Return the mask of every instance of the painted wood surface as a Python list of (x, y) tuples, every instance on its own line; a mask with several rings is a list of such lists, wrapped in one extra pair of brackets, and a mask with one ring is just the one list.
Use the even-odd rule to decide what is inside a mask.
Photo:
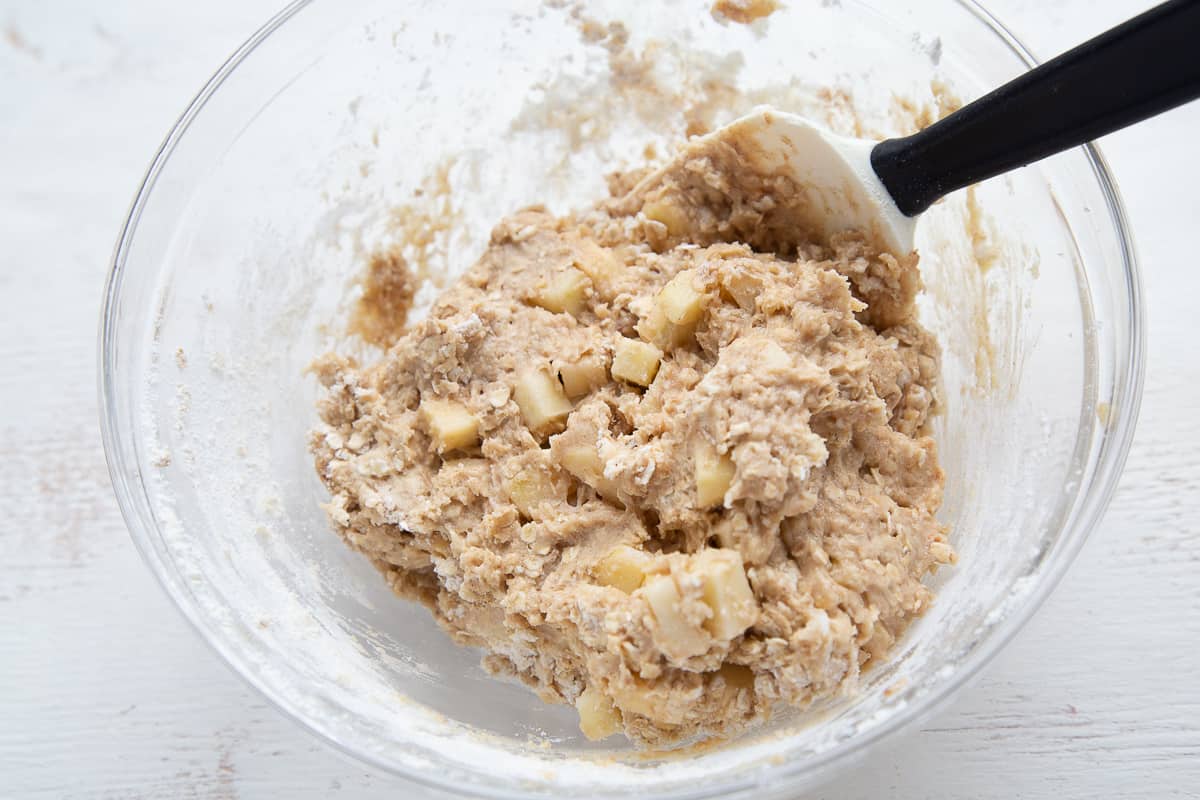
[[(94, 366), (100, 293), (113, 241), (145, 165), (187, 100), (225, 56), (277, 8), (277, 0), (210, 0), (204, 3), (0, 0), (0, 798), (392, 798), (396, 783), (334, 753), (277, 713), (227, 669), (187, 626), (137, 558), (112, 497), (99, 441)], [(944, 710), (921, 727), (894, 737), (867, 765), (815, 795), (830, 798), (1200, 798), (1200, 350), (1195, 343), (1200, 264), (1193, 238), (1200, 215), (1200, 103), (1102, 142), (1128, 204), (1143, 261), (1149, 316), (1149, 368), (1141, 420), (1126, 472), (1108, 515), (1052, 598), (1005, 652)], [(1002, 0), (994, 10), (1041, 55), (1077, 42), (1149, 5), (1143, 0)]]

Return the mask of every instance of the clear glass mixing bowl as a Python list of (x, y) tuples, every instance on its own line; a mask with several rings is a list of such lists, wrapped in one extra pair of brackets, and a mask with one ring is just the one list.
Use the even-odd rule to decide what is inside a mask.
[(923, 315), (945, 346), (945, 411), (935, 430), (948, 479), (943, 518), (952, 528), (961, 563), (937, 576), (938, 601), (900, 643), (891, 661), (866, 673), (858, 691), (812, 712), (781, 714), (764, 729), (718, 747), (649, 754), (581, 740), (572, 708), (544, 705), (523, 687), (491, 679), (478, 666), (479, 654), (451, 644), (423, 609), (394, 598), (372, 567), (333, 536), (317, 503), (324, 497), (305, 447), (317, 388), (304, 367), (333, 343), (368, 252), (396, 242), (439, 283), (474, 260), (495, 220), (529, 202), (566, 210), (602, 196), (604, 173), (664, 152), (707, 115), (718, 123), (760, 101), (816, 115), (839, 129), (879, 136), (911, 128), (949, 92), (968, 99), (1030, 67), (1032, 58), (988, 13), (967, 0), (903, 4), (797, 0), (756, 26), (718, 25), (702, 1), (590, 3), (588, 16), (628, 22), (627, 44), (558, 4), (529, 0), (446, 3), (435, 0), (321, 0), (293, 4), (249, 40), (202, 90), (167, 138), (145, 178), (117, 247), (103, 315), (101, 379), (104, 437), (115, 489), (135, 542), (164, 587), (205, 639), (244, 677), (292, 717), (345, 751), (414, 782), (484, 796), (775, 796), (810, 785), (889, 732), (927, 714), (1002, 647), (1048, 593), (1099, 518), (1115, 485), (1132, 433), (1142, 382), (1142, 328), (1139, 281), (1128, 230), (1111, 178), (1094, 148), (1082, 148), (939, 203), (922, 223)]

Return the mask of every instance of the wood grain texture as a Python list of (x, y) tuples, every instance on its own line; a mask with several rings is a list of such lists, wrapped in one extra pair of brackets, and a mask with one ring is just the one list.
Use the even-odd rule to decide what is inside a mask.
[[(329, 750), (285, 719), (242, 683), (197, 639), (139, 562), (112, 497), (99, 443), (94, 385), (95, 331), (100, 292), (113, 240), (145, 164), (184, 103), (223, 58), (276, 9), (279, 0), (228, 0), (188, 3), (0, 0), (0, 412), (0, 798), (254, 798), (395, 797), (396, 783)], [(855, 772), (815, 795), (828, 798), (1200, 798), (1200, 359), (1193, 343), (1200, 270), (1189, 235), (1200, 215), (1200, 158), (1195, 149), (1200, 103), (1103, 142), (1128, 204), (1143, 259), (1149, 315), (1149, 366), (1142, 416), (1128, 467), (1108, 515), (1045, 608), (971, 686), (924, 726), (893, 738)], [(1003, 0), (994, 9), (1040, 54), (1058, 51), (1149, 5), (1141, 0)]]

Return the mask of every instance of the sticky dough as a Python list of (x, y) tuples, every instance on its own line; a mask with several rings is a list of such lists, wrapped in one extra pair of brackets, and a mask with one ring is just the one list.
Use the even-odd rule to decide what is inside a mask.
[(936, 514), (944, 480), (928, 425), (937, 407), (938, 347), (916, 320), (917, 256), (881, 253), (852, 231), (815, 242), (786, 221), (792, 186), (742, 168), (736, 148), (713, 146), (645, 179), (612, 182), (619, 194), (578, 215), (559, 217), (535, 207), (499, 222), (479, 262), (439, 298), (425, 320), (388, 338), (396, 343), (370, 364), (328, 354), (313, 367), (324, 387), (311, 447), (331, 498), (326, 507), (337, 533), (374, 563), (399, 595), (425, 603), (456, 642), (484, 649), (487, 669), (528, 683), (544, 701), (575, 704), (585, 733), (596, 739), (621, 731), (637, 744), (660, 746), (745, 728), (783, 704), (801, 705), (852, 688), (861, 670), (882, 658), (932, 597), (922, 577), (955, 558)]

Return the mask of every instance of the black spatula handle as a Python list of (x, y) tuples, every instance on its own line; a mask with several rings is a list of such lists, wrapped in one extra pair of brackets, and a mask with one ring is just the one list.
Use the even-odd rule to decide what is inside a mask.
[(871, 164), (901, 210), (913, 217), (949, 192), (1052, 155), (1200, 97), (1200, 0), (1170, 0), (1034, 69), (914, 135), (880, 142), (872, 151)]

